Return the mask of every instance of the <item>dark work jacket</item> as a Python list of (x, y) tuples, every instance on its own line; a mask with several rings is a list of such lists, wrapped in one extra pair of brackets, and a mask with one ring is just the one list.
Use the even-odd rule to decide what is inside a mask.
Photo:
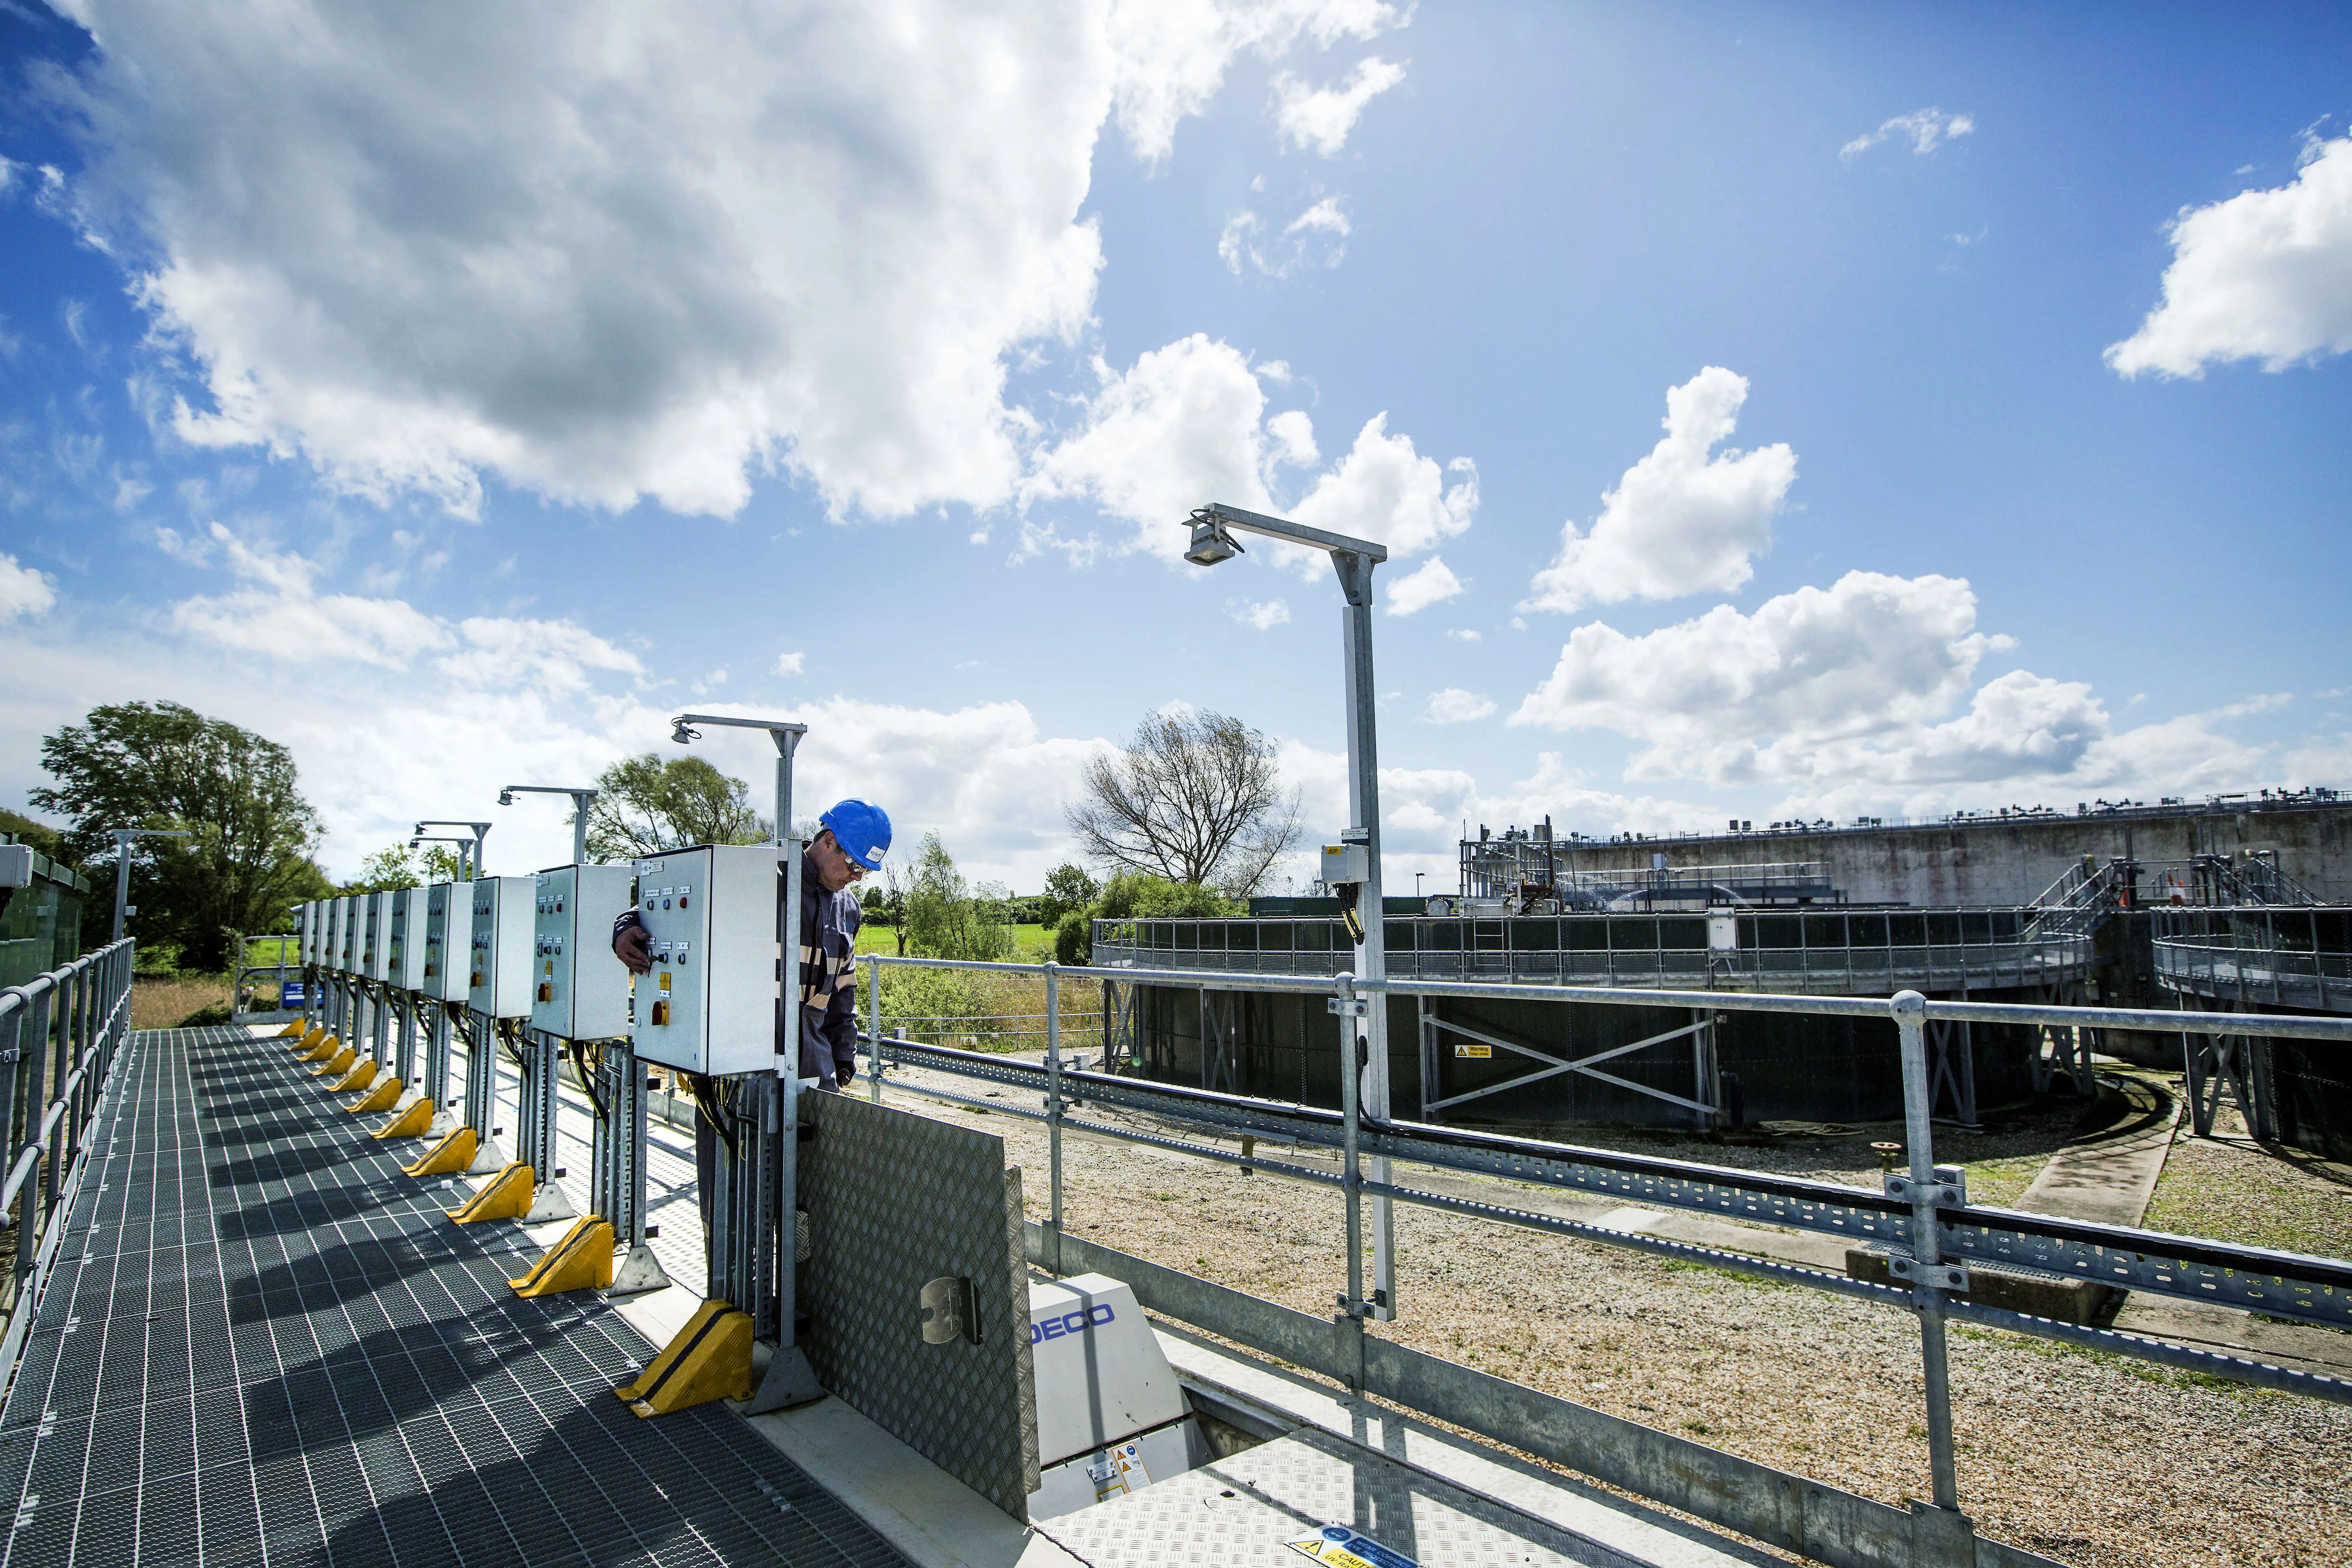
[[(851, 889), (830, 893), (822, 887), (814, 861), (804, 853), (802, 865), (802, 894), (798, 922), (800, 963), (797, 1005), (800, 1020), (800, 1074), (834, 1087), (842, 1075), (854, 1072), (856, 1050), (854, 951), (862, 911)], [(644, 924), (634, 907), (615, 919), (614, 938), (628, 926)], [(778, 875), (778, 905), (785, 897), (786, 879)]]

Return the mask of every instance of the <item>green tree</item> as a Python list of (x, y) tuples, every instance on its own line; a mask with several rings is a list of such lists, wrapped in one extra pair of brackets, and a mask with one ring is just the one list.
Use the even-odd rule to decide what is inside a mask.
[(774, 827), (751, 806), (746, 782), (729, 776), (698, 757), (683, 756), (666, 763), (655, 752), (625, 758), (605, 769), (597, 781), (600, 794), (590, 811), (586, 849), (591, 861), (609, 862), (693, 845), (759, 843), (772, 837)]
[(31, 803), (73, 819), (63, 841), (67, 855), (96, 880), (111, 880), (114, 849), (108, 829), (134, 826), (185, 830), (190, 838), (143, 838), (132, 852), (132, 900), (141, 910), (130, 930), (142, 940), (175, 942), (193, 969), (225, 969), (234, 932), (272, 932), (289, 926), (289, 905), (317, 893), (323, 879), (310, 857), (320, 835), (316, 813), (299, 792), (295, 764), (286, 748), (250, 731), (175, 703), (131, 702), (94, 708), (83, 725), (65, 727), (42, 742), (43, 765), (57, 784), (29, 792)]
[(16, 842), (30, 846), (38, 853), (52, 859), (63, 858), (63, 849), (58, 830), (16, 812), (0, 809), (0, 832), (12, 836)]
[(1075, 864), (1065, 863), (1046, 874), (1044, 895), (1037, 902), (1038, 924), (1050, 929), (1057, 927), (1065, 916), (1074, 910), (1083, 910), (1092, 902), (1098, 891), (1097, 885), (1086, 870)]
[(1181, 881), (1144, 872), (1122, 871), (1106, 880), (1092, 911), (1099, 919), (1238, 917), (1246, 913), (1246, 906), (1223, 897), (1217, 890), (1195, 882)]
[(376, 891), (412, 889), (421, 885), (414, 851), (407, 845), (394, 844), (374, 852), (363, 860), (359, 879), (339, 888), (338, 892), (345, 895), (372, 893)]
[(968, 886), (936, 833), (925, 836), (915, 858), (907, 890), (903, 927), (907, 945), (916, 956), (994, 962), (1009, 960), (1013, 951), (1013, 931), (1003, 919), (1001, 890), (985, 887), (977, 893)]

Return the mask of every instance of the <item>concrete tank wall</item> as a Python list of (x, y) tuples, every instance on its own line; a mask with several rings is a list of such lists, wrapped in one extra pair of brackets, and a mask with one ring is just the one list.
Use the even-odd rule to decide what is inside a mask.
[(2103, 861), (2130, 854), (2144, 862), (2188, 860), (2198, 855), (2274, 851), (2284, 872), (2326, 902), (2352, 902), (2352, 803), (2235, 810), (2206, 806), (2130, 814), (1994, 818), (1916, 826), (1716, 835), (1602, 844), (1563, 840), (1559, 846), (1563, 868), (1643, 872), (1661, 852), (1671, 868), (1802, 861), (1825, 862), (1831, 881), (1853, 901), (1905, 903), (1918, 906), (2028, 904), (2086, 854)]
[[(1748, 1121), (1881, 1121), (1902, 1114), (1902, 1088), (1896, 1033), (1891, 1020), (1726, 1014), (1717, 1033), (1717, 1067), (1738, 1075)], [(1136, 1016), (1145, 1076), (1158, 1080), (1339, 1108), (1339, 1025), (1318, 995), (1234, 993), (1234, 1080), (1203, 1081), (1200, 991), (1184, 987), (1140, 986)], [(1446, 999), (1443, 1017), (1568, 1058), (1632, 1043), (1692, 1023), (1690, 1007), (1638, 1008), (1587, 1003)], [(1695, 1112), (1587, 1076), (1563, 1073), (1533, 1085), (1465, 1102), (1436, 1118), (1459, 1124), (1599, 1124), (1691, 1127)], [(2030, 1030), (1979, 1025), (1971, 1033), (1979, 1105), (1987, 1109), (2024, 1099), (2031, 1091)], [(1415, 1002), (1394, 996), (1390, 1001), (1391, 1106), (1400, 1118), (1424, 1121)], [(1606, 1062), (1605, 1070), (1631, 1081), (1688, 1098), (1694, 1090), (1693, 1044), (1687, 1037)], [(1439, 1099), (1495, 1083), (1542, 1064), (1499, 1051), (1484, 1059), (1456, 1058), (1451, 1047), (1464, 1037), (1441, 1033)]]

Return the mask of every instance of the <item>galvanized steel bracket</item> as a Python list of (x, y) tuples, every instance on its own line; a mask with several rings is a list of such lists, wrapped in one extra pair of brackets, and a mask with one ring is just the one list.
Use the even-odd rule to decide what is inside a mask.
[(1329, 1012), (1338, 1016), (1352, 1017), (1368, 1017), (1370, 1014), (1370, 1003), (1365, 998), (1327, 998), (1327, 1006)]
[(1889, 1269), (1892, 1276), (1917, 1287), (1924, 1287), (1954, 1293), (1966, 1293), (1969, 1288), (1969, 1275), (1965, 1266), (1950, 1264), (1923, 1264), (1914, 1258), (1898, 1253), (1889, 1256)]
[(1906, 1173), (1886, 1172), (1882, 1178), (1886, 1197), (1906, 1204), (1924, 1204), (1936, 1208), (1964, 1208), (1968, 1203), (1964, 1169), (1957, 1166), (1935, 1166), (1935, 1181), (1916, 1184)]

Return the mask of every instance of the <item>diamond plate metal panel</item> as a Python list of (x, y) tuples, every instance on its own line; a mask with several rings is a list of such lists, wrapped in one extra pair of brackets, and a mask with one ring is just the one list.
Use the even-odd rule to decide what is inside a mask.
[[(808, 1096), (816, 1137), (801, 1146), (798, 1184), (810, 1215), (811, 1257), (800, 1271), (802, 1303), (814, 1321), (803, 1344), (814, 1372), (826, 1388), (1014, 1518), (1026, 1521), (1026, 1499), (1039, 1483), (1019, 1169), (1005, 1167), (1003, 1141), (992, 1135), (840, 1094)], [(981, 1338), (927, 1345), (921, 1332), (920, 1287), (941, 1276), (971, 1279)]]

